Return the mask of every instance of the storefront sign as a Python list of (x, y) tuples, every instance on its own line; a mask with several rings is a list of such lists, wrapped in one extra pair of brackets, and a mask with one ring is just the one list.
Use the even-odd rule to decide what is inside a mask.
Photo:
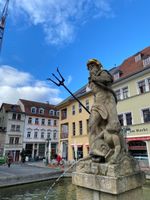
[(138, 128), (136, 129), (131, 129), (131, 133), (137, 133), (144, 132), (148, 132), (148, 128)]

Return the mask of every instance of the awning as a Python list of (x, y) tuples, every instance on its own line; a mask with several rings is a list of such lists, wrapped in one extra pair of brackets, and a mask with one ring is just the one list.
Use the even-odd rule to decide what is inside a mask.
[(128, 141), (126, 142), (131, 141), (146, 141), (150, 140), (150, 136), (143, 136), (141, 137), (132, 137), (128, 138), (130, 137), (124, 138)]

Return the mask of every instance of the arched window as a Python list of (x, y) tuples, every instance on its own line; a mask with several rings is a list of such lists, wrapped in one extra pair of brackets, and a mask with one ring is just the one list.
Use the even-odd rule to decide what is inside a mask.
[(54, 116), (54, 110), (49, 110), (49, 112), (50, 116)]
[(37, 108), (35, 107), (31, 107), (31, 113), (34, 113), (35, 115)]

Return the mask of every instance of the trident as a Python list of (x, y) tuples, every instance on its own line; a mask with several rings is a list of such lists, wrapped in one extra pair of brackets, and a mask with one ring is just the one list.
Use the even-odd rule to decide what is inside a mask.
[(64, 85), (65, 80), (61, 74), (58, 68), (57, 67), (57, 71), (60, 77), (59, 79), (53, 72), (52, 74), (53, 78), (54, 76), (55, 78), (58, 82), (58, 83), (50, 78), (46, 79), (52, 82), (59, 87), (62, 86), (68, 91), (79, 104), (90, 114), (90, 112), (80, 101), (66, 86), (65, 83)]

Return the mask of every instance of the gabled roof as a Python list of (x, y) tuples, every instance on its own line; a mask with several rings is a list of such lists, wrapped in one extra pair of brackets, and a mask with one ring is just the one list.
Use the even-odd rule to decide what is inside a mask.
[[(146, 69), (144, 68), (149, 68), (150, 66), (144, 67), (143, 64), (143, 60), (148, 57), (150, 57), (150, 46), (140, 51), (128, 58), (124, 60), (122, 64), (115, 69), (119, 70), (121, 72), (120, 77), (121, 78), (125, 78), (129, 76), (130, 75), (137, 73), (137, 72)], [(141, 59), (136, 62), (135, 59), (136, 56), (139, 56), (137, 55), (141, 55)], [(113, 74), (115, 73), (113, 70)]]
[(3, 107), (5, 111), (6, 112), (11, 112), (22, 113), (22, 111), (19, 105), (15, 104), (13, 104), (3, 103), (1, 106), (0, 110), (2, 110)]
[[(49, 111), (52, 110), (57, 111), (56, 106), (52, 104), (39, 102), (32, 101), (23, 99), (19, 99), (19, 101), (23, 104), (25, 109), (25, 113), (28, 115), (36, 116), (49, 117), (56, 118), (56, 116), (50, 116)], [(33, 114), (31, 111), (32, 106), (33, 107), (36, 107), (37, 111), (37, 113)], [(40, 108), (43, 108), (44, 110), (44, 114), (41, 114), (38, 112)]]

